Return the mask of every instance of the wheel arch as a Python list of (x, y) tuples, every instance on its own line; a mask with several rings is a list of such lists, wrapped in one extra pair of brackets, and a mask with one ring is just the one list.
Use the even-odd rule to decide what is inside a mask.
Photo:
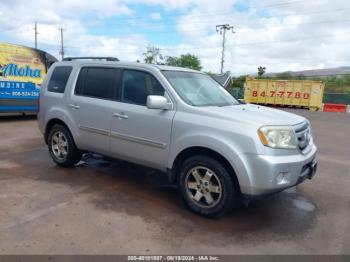
[(50, 120), (49, 120), (45, 127), (45, 131), (44, 135), (45, 143), (48, 144), (48, 139), (50, 130), (54, 125), (59, 124), (67, 128), (70, 133), (72, 134), (72, 133), (70, 129), (66, 123), (60, 119), (58, 118), (54, 118)]
[(239, 181), (237, 177), (237, 174), (234, 168), (230, 163), (223, 155), (216, 151), (212, 149), (206, 147), (200, 146), (192, 146), (182, 150), (182, 151), (178, 153), (174, 161), (173, 162), (172, 168), (169, 169), (169, 174), (168, 172), (169, 179), (171, 183), (177, 183), (178, 181), (178, 176), (180, 167), (184, 160), (192, 156), (198, 155), (202, 155), (210, 157), (220, 162), (228, 171), (231, 177), (235, 183), (234, 183), (237, 187), (237, 188), (240, 193), (240, 186)]

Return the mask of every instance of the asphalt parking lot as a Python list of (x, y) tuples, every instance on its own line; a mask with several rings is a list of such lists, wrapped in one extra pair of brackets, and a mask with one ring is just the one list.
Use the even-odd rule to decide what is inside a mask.
[(350, 114), (311, 112), (303, 110), (291, 110), (311, 119), (315, 141), (319, 148), (319, 163), (318, 172), (312, 181), (307, 180), (297, 187), (239, 208), (233, 213), (223, 218), (215, 220), (207, 219), (191, 213), (185, 206), (176, 190), (168, 184), (164, 176), (158, 172), (134, 165), (116, 161), (110, 162), (89, 154), (78, 167), (71, 169), (57, 168), (50, 158), (37, 126), (35, 118), (5, 118), (0, 120), (0, 254), (202, 254), (350, 254)]

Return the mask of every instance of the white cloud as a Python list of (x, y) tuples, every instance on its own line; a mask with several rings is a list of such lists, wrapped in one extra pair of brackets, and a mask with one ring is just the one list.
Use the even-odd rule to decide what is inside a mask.
[[(238, 0), (213, 1), (209, 0), (101, 0), (87, 3), (83, 0), (44, 1), (40, 0), (23, 1), (17, 0), (8, 1), (0, 0), (0, 30), (2, 39), (29, 45), (33, 44), (33, 29), (34, 21), (38, 21), (39, 33), (39, 45), (58, 57), (59, 38), (59, 27), (65, 27), (64, 37), (68, 55), (112, 55), (128, 61), (142, 60), (142, 54), (150, 43), (158, 46), (157, 42), (151, 43), (148, 39), (149, 34), (131, 33), (116, 37), (106, 33), (103, 27), (95, 27), (101, 29), (100, 34), (96, 29), (93, 34), (88, 26), (102, 24), (106, 18), (122, 15), (132, 18), (128, 23), (149, 32), (151, 30), (160, 32), (159, 37), (166, 39), (168, 35), (175, 34), (165, 26), (167, 21), (166, 16), (175, 10), (183, 14), (177, 18), (175, 27), (181, 39), (181, 44), (162, 46), (164, 55), (179, 55), (183, 53), (192, 53), (200, 57), (205, 70), (217, 72), (220, 68), (221, 46), (222, 36), (215, 32), (215, 25), (227, 23), (235, 26), (236, 34), (227, 33), (225, 68), (236, 74), (256, 72), (258, 65), (266, 66), (268, 72), (346, 65), (350, 58), (350, 52), (346, 46), (350, 39), (348, 13), (350, 4), (342, 0), (295, 1), (282, 5), (280, 0), (249, 0), (244, 2), (252, 7), (248, 11), (234, 11), (232, 7)], [(132, 8), (137, 4), (145, 4), (151, 7), (157, 5), (157, 11), (151, 12), (142, 19)], [(159, 10), (160, 5), (166, 10), (164, 17)]]
[[(208, 15), (207, 23), (200, 23), (196, 20), (204, 20), (198, 16), (207, 14), (209, 7), (203, 10), (203, 6), (192, 9), (190, 14), (185, 15), (179, 19), (177, 28), (185, 38), (185, 45), (189, 48), (201, 47), (198, 49), (187, 50), (198, 55), (202, 58), (205, 70), (218, 71), (220, 62), (220, 48), (221, 40), (214, 30), (210, 32), (215, 24), (225, 21), (235, 26), (236, 34), (227, 33), (225, 69), (237, 74), (256, 72), (259, 65), (265, 65), (269, 72), (306, 69), (322, 67), (332, 67), (346, 65), (350, 55), (346, 44), (350, 39), (347, 22), (324, 23), (328, 21), (346, 19), (347, 12), (341, 11), (344, 6), (344, 1), (302, 1), (283, 6), (277, 6), (280, 1), (273, 1), (252, 1), (251, 5), (268, 6), (262, 10), (243, 12), (232, 11), (230, 15), (225, 15), (212, 17)], [(212, 46), (217, 47), (212, 51)], [(350, 4), (346, 7), (350, 10)], [(211, 2), (214, 8), (215, 3)], [(272, 7), (274, 3), (277, 5)]]
[[(144, 52), (143, 46), (147, 46), (147, 40), (143, 36), (137, 35), (130, 35), (126, 38), (115, 38), (111, 37), (99, 36), (85, 35), (80, 39), (76, 41), (72, 41), (72, 46), (68, 49), (72, 55), (93, 56), (108, 56), (117, 57), (121, 60), (128, 61), (135, 61), (140, 59), (140, 55)], [(83, 43), (94, 43), (89, 45)], [(145, 43), (141, 46), (140, 43)], [(75, 52), (73, 55), (71, 51)]]
[(181, 10), (186, 9), (190, 7), (196, 2), (198, 2), (198, 0), (126, 0), (125, 3), (139, 4), (156, 5), (161, 5), (164, 9), (168, 10), (179, 9)]
[(159, 12), (155, 12), (150, 14), (150, 18), (156, 20), (160, 20), (161, 18), (161, 14)]

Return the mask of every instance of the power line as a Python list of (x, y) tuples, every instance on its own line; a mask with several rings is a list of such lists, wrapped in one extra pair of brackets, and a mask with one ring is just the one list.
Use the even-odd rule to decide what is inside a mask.
[[(328, 34), (320, 35), (316, 35), (303, 38), (297, 38), (282, 40), (273, 41), (257, 42), (249, 42), (245, 43), (235, 44), (235, 46), (258, 45), (263, 44), (281, 43), (286, 42), (296, 41), (313, 39), (318, 38), (322, 38), (331, 36), (342, 35), (348, 35), (350, 32), (341, 32), (343, 33)], [(212, 46), (208, 47), (188, 47), (180, 48), (182, 47), (176, 48), (161, 48), (161, 50), (185, 50), (208, 49), (213, 49), (218, 48), (215, 46)], [(229, 46), (234, 46), (232, 45), (226, 45)]]
[[(260, 5), (262, 6), (256, 5), (255, 5), (248, 7), (252, 9), (257, 8), (270, 8), (293, 4), (296, 3), (300, 2), (304, 2), (307, 0), (297, 0), (293, 1), (286, 1), (268, 5)], [(132, 21), (136, 19), (138, 20), (145, 21), (149, 20), (150, 21), (154, 21), (154, 19), (150, 18), (146, 18), (143, 16), (134, 16), (136, 17), (131, 17), (119, 18), (115, 21)], [(179, 13), (181, 14), (168, 15), (164, 15), (161, 17), (166, 18), (174, 18), (179, 17), (183, 15), (187, 15), (189, 13)], [(211, 16), (215, 16), (221, 13), (204, 12), (200, 15), (197, 16), (206, 16), (204, 17)], [(231, 12), (230, 13), (226, 12), (220, 14), (230, 14)], [(190, 17), (196, 17), (196, 15), (194, 15)]]
[[(133, 25), (137, 24), (146, 26), (149, 25), (165, 25), (174, 24), (173, 20), (162, 19), (161, 21), (157, 20), (156, 20), (141, 18), (139, 22), (135, 21), (138, 18), (132, 19), (134, 18), (129, 18)], [(200, 24), (213, 23), (210, 21), (208, 21), (208, 17), (224, 18), (228, 16), (233, 14), (232, 10), (231, 12), (219, 13), (212, 13), (205, 15), (206, 14), (198, 15), (191, 15), (191, 19), (201, 17), (205, 18), (204, 19), (203, 21), (192, 21), (191, 24)], [(327, 13), (338, 12), (342, 12), (350, 10), (350, 8), (336, 8), (338, 9), (328, 10), (322, 10), (310, 12), (305, 12), (297, 13), (298, 16), (302, 16), (312, 14), (318, 14)], [(287, 15), (278, 15), (263, 17), (266, 18), (280, 18), (285, 17), (294, 16), (297, 14), (291, 14)], [(116, 22), (114, 21), (108, 21), (110, 22), (105, 23), (104, 21), (103, 26), (107, 25), (116, 24)], [(182, 21), (184, 22), (178, 21), (180, 22), (176, 22), (176, 24), (187, 24), (187, 21)], [(174, 15), (174, 17), (181, 17), (178, 15)], [(149, 20), (149, 22), (145, 22), (145, 21)], [(224, 17), (219, 17), (222, 16)]]
[[(268, 28), (283, 28), (291, 26), (306, 25), (328, 24), (335, 23), (346, 23), (350, 22), (350, 19), (340, 19), (342, 20), (338, 20), (318, 21), (314, 22), (298, 23), (292, 23), (280, 25), (272, 26)], [(170, 30), (168, 28), (166, 32), (165, 32), (143, 31), (138, 34), (151, 34), (149, 35), (155, 34), (159, 34), (163, 35), (174, 34), (174, 33), (179, 31), (174, 30)], [(263, 27), (261, 28), (242, 27), (236, 27), (237, 32), (238, 31), (255, 29), (254, 30), (264, 29)], [(183, 30), (182, 32), (188, 33), (193, 32), (201, 32), (206, 33), (210, 30), (203, 30), (201, 31), (197, 29), (192, 29), (190, 30)], [(208, 26), (212, 24), (209, 20), (208, 25)]]
[(305, 2), (305, 0), (293, 0), (295, 1), (291, 1), (276, 3), (277, 4), (263, 5), (262, 6), (256, 5), (251, 8), (262, 8), (277, 7), (285, 5), (293, 4), (299, 2)]
[[(350, 19), (340, 19), (342, 20), (337, 20), (321, 21), (302, 23), (294, 23), (279, 25), (268, 27), (271, 28), (285, 28), (285, 27), (301, 25), (301, 26), (306, 25), (312, 25), (323, 24), (342, 23), (346, 23), (350, 22)], [(264, 28), (259, 28), (257, 29), (249, 27), (239, 27), (235, 29), (239, 31), (244, 30), (248, 30), (255, 29), (253, 30), (266, 29)], [(184, 32), (198, 31), (199, 30), (186, 30)], [(159, 33), (163, 33), (163, 32), (159, 32)], [(170, 33), (172, 33), (171, 30)], [(164, 33), (168, 33), (166, 32), (164, 32)], [(203, 32), (205, 32), (204, 30)]]
[[(344, 35), (348, 36), (350, 34), (350, 30), (346, 32), (336, 33), (330, 34), (316, 35), (312, 35), (308, 37), (300, 38), (296, 38), (281, 40), (270, 41), (258, 42), (253, 42), (239, 43), (234, 45), (235, 47), (238, 46), (260, 45), (265, 44), (286, 43), (294, 41), (311, 40), (319, 38), (324, 38), (332, 36), (340, 36)], [(201, 50), (216, 49), (219, 47), (215, 46), (208, 46), (206, 47), (160, 47), (158, 48), (162, 51), (166, 51), (195, 50)], [(131, 43), (129, 44), (136, 45), (138, 49), (142, 50), (143, 49), (147, 49), (145, 48), (151, 44), (147, 42), (144, 43), (144, 47), (138, 45), (143, 44), (138, 42), (136, 43)], [(119, 51), (129, 51), (129, 49), (125, 48), (118, 48)], [(76, 45), (78, 46), (73, 46), (73, 48), (80, 48), (80, 45)], [(231, 45), (225, 45), (225, 49), (227, 47), (233, 46)], [(334, 43), (333, 45), (337, 44), (338, 45), (340, 44), (338, 43)]]

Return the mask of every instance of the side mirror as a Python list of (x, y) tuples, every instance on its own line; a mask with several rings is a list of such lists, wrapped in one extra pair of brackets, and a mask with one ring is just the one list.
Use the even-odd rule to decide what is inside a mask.
[(159, 109), (168, 110), (172, 108), (172, 104), (170, 103), (168, 103), (167, 99), (163, 96), (162, 96), (151, 95), (147, 96), (147, 107), (150, 109)]

